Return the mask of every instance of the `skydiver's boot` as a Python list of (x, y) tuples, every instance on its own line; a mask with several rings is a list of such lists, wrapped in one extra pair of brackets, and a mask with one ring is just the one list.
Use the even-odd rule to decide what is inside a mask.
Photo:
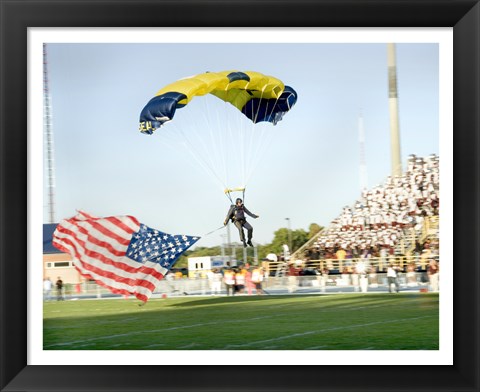
[(254, 245), (253, 246), (252, 242), (250, 238), (247, 243), (249, 246), (253, 247)]
[(243, 245), (246, 249), (247, 245), (247, 242), (246, 244), (245, 240), (241, 241), (243, 242)]

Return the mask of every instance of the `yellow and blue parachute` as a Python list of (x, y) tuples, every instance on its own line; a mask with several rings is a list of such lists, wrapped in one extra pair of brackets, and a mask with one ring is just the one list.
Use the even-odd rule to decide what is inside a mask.
[(293, 107), (297, 100), (297, 94), (293, 88), (284, 85), (282, 81), (274, 77), (264, 75), (258, 72), (250, 71), (245, 72), (233, 71), (225, 71), (221, 72), (208, 72), (179, 80), (164, 87), (150, 100), (141, 112), (139, 129), (142, 133), (151, 134), (166, 122), (172, 120), (177, 109), (186, 106), (194, 97), (211, 94), (226, 102), (230, 103), (254, 123), (267, 122), (275, 125), (282, 119), (283, 115)]

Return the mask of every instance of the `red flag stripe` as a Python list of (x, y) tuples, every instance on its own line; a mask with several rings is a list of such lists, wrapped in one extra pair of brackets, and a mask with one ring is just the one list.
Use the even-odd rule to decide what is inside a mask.
[(101, 224), (99, 220), (96, 221), (89, 221), (81, 222), (82, 226), (86, 224), (95, 229), (104, 235), (118, 242), (119, 244), (127, 246), (129, 245), (131, 234), (128, 239), (112, 231)]
[[(144, 302), (147, 302), (149, 298), (150, 297), (146, 295), (135, 291), (132, 292), (127, 290), (117, 288), (110, 286), (105, 283), (101, 281), (96, 281), (96, 283), (112, 292), (112, 293), (124, 295), (133, 295), (138, 299)], [(92, 276), (81, 271), (78, 267), (79, 266), (75, 266), (75, 267), (80, 274), (87, 279), (91, 280), (95, 280)]]
[[(79, 268), (81, 268), (91, 274), (95, 274), (96, 278), (95, 280), (99, 280), (99, 278), (113, 280), (115, 283), (122, 284), (129, 286), (131, 292), (135, 292), (135, 287), (140, 286), (146, 287), (152, 292), (154, 291), (159, 279), (151, 274), (147, 274), (146, 277), (151, 279), (155, 282), (153, 283), (146, 279), (139, 279), (138, 274), (134, 274), (130, 277), (121, 276), (110, 271), (104, 270), (92, 264), (85, 262), (81, 255), (75, 247), (69, 250), (74, 256), (74, 264)], [(164, 274), (158, 273), (156, 274), (162, 279)]]
[(83, 268), (87, 271), (96, 275), (98, 281), (98, 277), (104, 278), (102, 280), (103, 282), (105, 278), (115, 282), (115, 284), (122, 284), (129, 287), (133, 293), (135, 287), (141, 286), (147, 288), (151, 292), (155, 291), (156, 285), (146, 280), (142, 280), (135, 278), (128, 278), (120, 276), (114, 273), (103, 270), (93, 265), (86, 263), (81, 263)]
[[(61, 244), (64, 245), (70, 245), (71, 249), (75, 249), (76, 256), (80, 259), (78, 249), (79, 247), (82, 251), (81, 254), (94, 261), (99, 261), (107, 265), (114, 267), (115, 269), (122, 270), (128, 273), (135, 274), (137, 273), (139, 267), (143, 267), (146, 274), (150, 274), (154, 277), (159, 280), (163, 278), (163, 275), (158, 273), (155, 269), (149, 268), (124, 256), (117, 257), (117, 261), (110, 258), (105, 255), (87, 248), (85, 242), (80, 240), (79, 238), (73, 235), (74, 236), (63, 238)], [(76, 245), (74, 241), (78, 242), (78, 246)], [(54, 240), (54, 244), (58, 241)]]
[[(82, 234), (93, 244), (99, 247), (103, 248), (113, 255), (119, 257), (125, 255), (126, 247), (122, 246), (123, 250), (116, 249), (109, 243), (105, 241), (100, 240), (95, 237), (89, 235), (88, 231), (84, 228), (76, 225), (74, 225), (78, 230), (78, 232)], [(62, 233), (66, 236), (71, 236), (76, 237), (80, 242), (80, 236), (72, 230), (69, 229), (64, 226), (57, 228), (58, 233)], [(60, 238), (58, 235), (53, 238)], [(82, 241), (84, 245), (86, 241)]]
[[(61, 241), (60, 237), (65, 238), (73, 237), (78, 241), (81, 246), (87, 248), (87, 244), (92, 244), (98, 246), (98, 249), (93, 247), (92, 251), (96, 251), (101, 252), (111, 259), (115, 259), (115, 257), (123, 257), (127, 249), (128, 245), (120, 245), (115, 241), (109, 243), (109, 238), (99, 233), (100, 240), (91, 233), (97, 233), (94, 229), (89, 231), (85, 226), (86, 225), (79, 226), (78, 222), (73, 223), (69, 221), (58, 226), (57, 230), (54, 234), (54, 239), (57, 238)], [(131, 264), (137, 268), (137, 266), (133, 260)]]
[(110, 217), (104, 218), (106, 222), (107, 221), (112, 223), (119, 228), (120, 228), (130, 235), (134, 232), (138, 231), (140, 228), (140, 222), (136, 219), (133, 217), (129, 216), (125, 216), (126, 219), (122, 220), (117, 217)]

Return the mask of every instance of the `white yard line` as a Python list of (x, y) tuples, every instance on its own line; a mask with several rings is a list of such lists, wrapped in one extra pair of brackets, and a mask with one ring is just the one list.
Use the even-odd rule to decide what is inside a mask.
[(96, 341), (100, 340), (113, 339), (120, 337), (127, 337), (145, 334), (150, 333), (158, 333), (182, 329), (186, 329), (206, 326), (222, 324), (229, 323), (236, 323), (253, 321), (272, 317), (268, 316), (261, 316), (248, 319), (236, 320), (226, 320), (218, 321), (207, 323), (203, 323), (188, 325), (159, 329), (152, 330), (148, 331), (139, 331), (131, 332), (123, 334), (110, 335), (104, 336), (81, 340), (72, 341), (68, 342), (56, 343), (45, 346), (43, 348), (49, 348), (59, 346), (68, 346), (87, 343)]

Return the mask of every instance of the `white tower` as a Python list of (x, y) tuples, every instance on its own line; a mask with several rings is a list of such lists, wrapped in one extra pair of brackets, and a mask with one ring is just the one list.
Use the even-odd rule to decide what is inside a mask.
[(368, 181), (367, 168), (365, 154), (365, 135), (363, 117), (362, 113), (360, 113), (358, 121), (359, 132), (360, 164), (359, 169), (360, 167), (360, 191), (362, 192), (368, 188)]
[(399, 117), (398, 108), (397, 72), (396, 69), (396, 53), (395, 44), (391, 43), (387, 43), (387, 56), (389, 88), (389, 99), (390, 121), (391, 143), (391, 162), (392, 176), (400, 176), (402, 172), (400, 145)]

